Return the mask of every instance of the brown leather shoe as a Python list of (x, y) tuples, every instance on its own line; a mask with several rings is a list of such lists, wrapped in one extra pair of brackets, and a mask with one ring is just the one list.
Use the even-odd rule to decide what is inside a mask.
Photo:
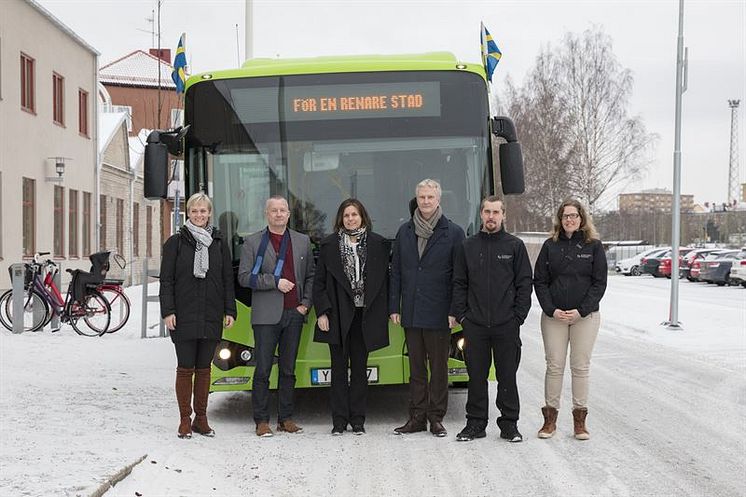
[(424, 417), (410, 417), (410, 419), (402, 426), (395, 428), (394, 431), (397, 434), (407, 434), (421, 432), (427, 430), (427, 425), (426, 421)]
[(298, 425), (291, 419), (288, 419), (283, 421), (279, 421), (276, 428), (278, 432), (284, 432), (296, 434), (298, 433), (302, 433), (303, 429)]
[(272, 437), (273, 433), (268, 423), (266, 422), (258, 422), (256, 428), (256, 435), (260, 437)]
[(577, 408), (572, 410), (574, 425), (574, 435), (576, 439), (581, 440), (588, 440), (590, 437), (589, 433), (586, 428), (585, 423), (586, 417), (588, 412), (586, 408)]
[(447, 431), (443, 425), (440, 421), (430, 421), (430, 431), (434, 437), (443, 437), (447, 436)]
[(558, 414), (558, 409), (548, 406), (541, 408), (544, 419), (544, 423), (542, 427), (538, 433), (538, 438), (544, 439), (551, 438), (554, 434), (556, 430), (556, 422)]

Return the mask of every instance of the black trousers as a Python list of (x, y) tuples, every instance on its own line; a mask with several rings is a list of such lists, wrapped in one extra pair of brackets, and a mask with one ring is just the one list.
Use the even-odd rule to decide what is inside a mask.
[(494, 358), (496, 378), (498, 384), (496, 405), (501, 414), (497, 419), (497, 423), (500, 428), (516, 424), (519, 418), (520, 404), (516, 378), (516, 373), (521, 359), (521, 344), (518, 325), (512, 322), (498, 327), (484, 328), (464, 320), (463, 324), (465, 343), (465, 357), (469, 377), (466, 415), (468, 422), (484, 427), (488, 425), (489, 411), (488, 375), (491, 363)]
[(362, 332), (362, 308), (357, 308), (349, 331), (343, 345), (330, 344), (331, 368), (331, 378), (330, 399), (333, 425), (364, 424), (367, 405), (367, 390), (368, 386), (367, 367), (368, 353)]
[(214, 356), (215, 350), (219, 342), (218, 340), (200, 339), (182, 340), (174, 342), (178, 367), (203, 369), (211, 367), (211, 363)]
[[(409, 410), (410, 417), (422, 418), (426, 417), (432, 422), (442, 422), (447, 410), (448, 400), (448, 359), (450, 344), (450, 329), (443, 329), (406, 328), (405, 330), (410, 369), (409, 390), (410, 399)], [(428, 382), (428, 368), (430, 375)]]

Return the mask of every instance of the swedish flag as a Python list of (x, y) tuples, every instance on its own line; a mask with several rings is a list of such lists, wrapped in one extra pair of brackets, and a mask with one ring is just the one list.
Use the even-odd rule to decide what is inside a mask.
[(483, 23), (482, 22), (480, 36), (482, 55), (482, 61), (486, 71), (487, 79), (491, 82), (492, 75), (501, 57), (501, 52)]
[(184, 45), (185, 33), (181, 35), (175, 54), (172, 75), (172, 79), (176, 86), (177, 93), (182, 93), (185, 91), (186, 71), (187, 62), (186, 58)]

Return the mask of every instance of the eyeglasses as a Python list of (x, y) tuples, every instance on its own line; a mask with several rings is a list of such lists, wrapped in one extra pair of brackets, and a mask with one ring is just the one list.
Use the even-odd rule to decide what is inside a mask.
[(563, 220), (567, 220), (571, 219), (574, 220), (579, 218), (581, 216), (577, 213), (567, 213), (569, 214), (564, 214), (561, 216)]

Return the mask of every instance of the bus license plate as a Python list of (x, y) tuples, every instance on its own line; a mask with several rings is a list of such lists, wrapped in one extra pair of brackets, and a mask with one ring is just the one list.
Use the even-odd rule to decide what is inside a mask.
[[(311, 383), (314, 385), (329, 385), (331, 382), (331, 368), (311, 368)], [(378, 366), (367, 367), (367, 373), (368, 383), (378, 383)], [(350, 373), (348, 369), (348, 378)]]

